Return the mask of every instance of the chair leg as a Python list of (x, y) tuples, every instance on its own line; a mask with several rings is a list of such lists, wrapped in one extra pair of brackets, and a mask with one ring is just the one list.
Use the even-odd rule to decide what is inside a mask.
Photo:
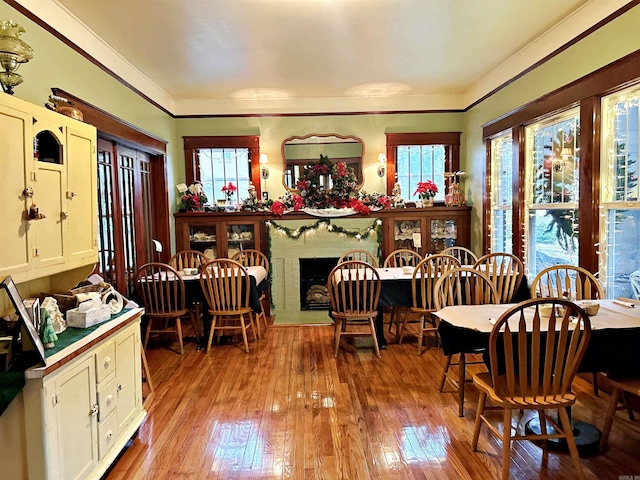
[(509, 480), (510, 470), (510, 462), (511, 440), (511, 421), (512, 413), (510, 409), (505, 409), (503, 416), (503, 424), (502, 447), (502, 480)]
[(426, 326), (426, 322), (425, 315), (426, 314), (422, 313), (420, 315), (419, 327), (418, 338), (417, 351), (417, 355), (420, 356), (422, 352), (423, 343), (424, 339), (424, 330)]
[(446, 358), (446, 362), (443, 371), (440, 381), (439, 388), (439, 392), (442, 393), (444, 388), (444, 386), (448, 373), (449, 368), (451, 364), (452, 359), (452, 355), (448, 355)]
[(481, 390), (479, 398), (475, 421), (472, 444), (472, 449), (474, 452), (477, 451), (477, 446), (481, 429), (482, 423), (482, 417), (484, 413), (487, 394)]
[(406, 309), (403, 316), (402, 323), (399, 323), (399, 319), (397, 324), (396, 325), (396, 340), (399, 344), (403, 342), (404, 336), (405, 331), (408, 320), (408, 316), (411, 310), (407, 309)]
[(599, 396), (598, 379), (598, 374), (597, 372), (593, 372), (592, 375), (592, 380), (594, 396)]
[(635, 416), (631, 407), (629, 395), (629, 392), (625, 391), (622, 391), (622, 395), (624, 404), (627, 410), (629, 420), (633, 421), (635, 420)]
[[(244, 345), (246, 354), (247, 353), (249, 353), (248, 338), (247, 340), (246, 326), (244, 318), (244, 315), (241, 314), (240, 317), (241, 328), (243, 340)], [(255, 337), (255, 330), (254, 332), (253, 331)]]
[(336, 318), (335, 321), (334, 343), (334, 358), (337, 358), (339, 349), (339, 346), (342, 328), (342, 319)]
[(459, 378), (458, 382), (459, 384), (458, 388), (459, 392), (459, 417), (464, 417), (464, 397), (465, 393), (466, 373), (466, 357), (464, 353), (460, 353), (459, 368), (458, 372)]
[[(547, 431), (546, 416), (544, 411), (538, 409), (538, 417), (540, 425), (541, 435), (546, 437)], [(548, 439), (544, 438), (542, 441), (542, 457), (543, 465), (547, 466), (548, 458)]]
[(209, 353), (212, 342), (212, 341), (217, 320), (217, 315), (212, 315), (211, 323), (206, 349), (206, 353)]
[(375, 355), (379, 358), (381, 357), (375, 327), (375, 322), (374, 318), (370, 318), (369, 320), (369, 324), (372, 337)]
[(175, 323), (176, 321), (176, 329), (179, 343), (180, 353), (181, 355), (184, 354), (183, 338), (182, 333), (181, 319), (180, 318), (176, 318)]
[(196, 318), (196, 314), (192, 309), (190, 312), (190, 319), (194, 333), (196, 337), (196, 342), (199, 344), (200, 339), (199, 328), (197, 324)]
[(584, 479), (584, 474), (580, 460), (570, 420), (566, 408), (560, 408), (558, 412), (561, 420), (563, 431), (566, 436), (566, 441), (569, 448), (570, 455), (576, 471), (578, 479)]
[(143, 344), (143, 348), (146, 349), (150, 335), (153, 319), (149, 318), (148, 317), (147, 327), (146, 325), (144, 340)]
[(603, 427), (600, 442), (600, 450), (603, 451), (607, 448), (608, 443), (608, 439), (614, 418), (617, 407), (620, 391), (617, 387), (614, 387), (611, 394), (608, 408), (607, 413), (605, 418), (605, 422)]

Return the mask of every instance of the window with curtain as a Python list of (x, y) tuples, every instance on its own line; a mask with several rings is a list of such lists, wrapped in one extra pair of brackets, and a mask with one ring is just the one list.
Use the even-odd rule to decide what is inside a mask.
[(203, 186), (204, 191), (210, 203), (214, 204), (218, 200), (225, 200), (225, 195), (221, 188), (231, 182), (237, 187), (236, 200), (248, 198), (248, 189), (251, 178), (251, 163), (250, 152), (248, 148), (203, 148), (197, 150), (197, 155), (199, 178)]
[(183, 137), (185, 154), (185, 171), (187, 184), (197, 181), (201, 182), (210, 204), (215, 204), (217, 200), (226, 200), (221, 188), (231, 182), (238, 188), (235, 197), (235, 201), (240, 201), (249, 197), (248, 188), (251, 181), (257, 193), (261, 194), (260, 170), (259, 157), (260, 159), (259, 136), (200, 136), (188, 137)]
[(638, 178), (639, 173), (640, 99), (640, 88), (636, 87), (602, 98), (601, 188), (600, 219), (600, 277), (606, 287), (608, 297), (613, 298), (621, 296), (639, 299), (640, 295), (640, 221), (640, 204)]
[(418, 182), (433, 181), (438, 187), (438, 192), (434, 198), (435, 201), (444, 201), (445, 189), (445, 145), (406, 145), (404, 146), (398, 146), (396, 152), (396, 164), (397, 182), (400, 183), (403, 198), (407, 201), (417, 201), (419, 196), (415, 193)]
[(545, 268), (557, 264), (579, 265), (578, 218), (579, 184), (579, 109), (573, 109), (563, 114), (529, 126), (525, 130), (526, 141), (525, 154), (526, 175), (525, 188), (526, 213), (528, 217), (525, 227), (526, 263), (529, 275), (535, 275)]
[(512, 253), (513, 220), (512, 201), (513, 186), (512, 167), (513, 160), (512, 135), (510, 133), (490, 140), (491, 171), (490, 218), (490, 225), (489, 229), (491, 237), (490, 247), (492, 252), (501, 252)]
[(418, 182), (432, 181), (439, 187), (434, 201), (445, 201), (446, 190), (445, 172), (454, 172), (459, 170), (459, 156), (460, 132), (429, 132), (422, 133), (387, 134), (387, 155), (388, 159), (387, 184), (387, 189), (390, 194), (395, 181), (400, 184), (402, 196), (405, 201), (416, 201), (419, 196), (415, 194)]

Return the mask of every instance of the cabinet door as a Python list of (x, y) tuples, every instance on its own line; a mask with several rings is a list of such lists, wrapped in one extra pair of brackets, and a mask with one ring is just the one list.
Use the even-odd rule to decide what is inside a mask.
[(34, 117), (33, 133), (32, 138), (36, 139), (37, 148), (34, 144), (34, 155), (33, 160), (35, 175), (32, 185), (33, 189), (33, 200), (43, 217), (39, 219), (30, 221), (31, 227), (35, 234), (36, 249), (34, 253), (35, 268), (43, 268), (63, 263), (65, 259), (65, 239), (67, 204), (65, 196), (67, 185), (67, 174), (64, 155), (64, 127), (62, 122), (56, 122), (43, 113)]
[(116, 340), (116, 381), (117, 399), (116, 412), (118, 423), (119, 432), (122, 432), (136, 416), (142, 407), (141, 404), (141, 362), (140, 339), (136, 328), (129, 328), (127, 332), (119, 336)]
[(29, 222), (26, 218), (27, 198), (22, 195), (24, 190), (29, 184), (31, 173), (29, 169), (32, 163), (25, 158), (30, 157), (32, 151), (30, 130), (31, 124), (31, 115), (0, 104), (0, 176), (3, 180), (3, 187), (0, 191), (0, 221), (2, 225), (0, 229), (0, 277), (28, 270), (31, 257), (31, 241), (32, 233), (29, 229)]
[(67, 371), (57, 376), (54, 381), (54, 398), (52, 413), (55, 419), (55, 425), (56, 439), (48, 447), (57, 450), (59, 468), (55, 470), (58, 478), (65, 480), (82, 478), (94, 468), (97, 463), (98, 455), (96, 388), (94, 357), (90, 356)]
[(96, 130), (91, 126), (79, 123), (68, 125), (66, 138), (67, 174), (67, 189), (65, 193), (67, 200), (67, 243), (69, 260), (73, 262), (85, 260), (98, 261), (97, 236), (97, 183)]
[(254, 222), (226, 222), (227, 253), (226, 254), (227, 258), (232, 258), (237, 252), (248, 249), (259, 249), (260, 247), (258, 223)]

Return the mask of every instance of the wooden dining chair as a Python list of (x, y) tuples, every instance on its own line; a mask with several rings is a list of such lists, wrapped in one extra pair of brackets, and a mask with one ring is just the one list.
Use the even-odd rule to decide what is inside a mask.
[(366, 250), (362, 249), (353, 249), (346, 252), (339, 258), (337, 263), (339, 264), (343, 262), (348, 261), (354, 260), (367, 263), (371, 265), (376, 268), (380, 266), (377, 258), (370, 252)]
[(492, 280), (500, 296), (500, 303), (511, 303), (514, 296), (518, 291), (524, 277), (524, 266), (521, 260), (513, 253), (490, 253), (481, 257), (475, 262), (474, 267), (481, 270), (484, 273)]
[(142, 265), (137, 271), (136, 278), (136, 288), (144, 308), (147, 321), (143, 344), (143, 348), (147, 348), (148, 341), (151, 333), (174, 333), (178, 336), (180, 354), (184, 353), (183, 337), (181, 319), (188, 316), (197, 335), (198, 330), (193, 312), (185, 306), (185, 284), (176, 270), (167, 264), (154, 262)]
[[(612, 389), (600, 441), (600, 452), (604, 452), (608, 446), (608, 441), (616, 411), (623, 409), (627, 410), (630, 420), (634, 420), (634, 415), (632, 410), (629, 405), (629, 399), (628, 394), (640, 396), (640, 377), (623, 377), (619, 378), (608, 376), (607, 378)], [(617, 406), (621, 395), (623, 396), (624, 406)]]
[[(386, 257), (383, 263), (383, 268), (396, 268), (408, 266), (416, 267), (423, 257), (420, 254), (413, 250), (405, 248), (401, 248), (393, 251)], [(404, 317), (409, 307), (403, 306), (391, 306), (391, 315), (388, 328), (390, 333), (394, 325), (396, 332), (395, 337), (397, 342), (399, 338), (400, 319), (401, 315)]]
[[(502, 480), (509, 479), (510, 469), (511, 442), (515, 440), (543, 440), (543, 462), (547, 461), (548, 452), (546, 445), (548, 439), (565, 438), (578, 478), (584, 478), (583, 472), (567, 408), (575, 404), (576, 396), (570, 388), (588, 345), (591, 329), (589, 317), (585, 311), (572, 302), (560, 299), (533, 299), (519, 303), (500, 316), (493, 327), (489, 341), (490, 372), (474, 374), (473, 381), (480, 393), (471, 448), (476, 452), (482, 424), (486, 424), (490, 431), (502, 441)], [(513, 435), (511, 422), (513, 410), (537, 410), (540, 423), (540, 434), (531, 433), (519, 434), (517, 426)], [(495, 427), (485, 415), (487, 408), (497, 408), (504, 410), (502, 428)], [(543, 317), (540, 312), (540, 305), (552, 302), (551, 317)], [(547, 410), (558, 411), (560, 423), (547, 414)], [(488, 398), (493, 407), (485, 407)]]
[(219, 335), (224, 331), (241, 331), (245, 352), (249, 354), (249, 347), (247, 335), (247, 330), (251, 328), (254, 340), (257, 341), (252, 309), (249, 302), (250, 286), (250, 279), (247, 270), (239, 263), (233, 260), (220, 258), (210, 261), (201, 268), (200, 275), (201, 287), (208, 304), (208, 312), (211, 316), (211, 323), (205, 352), (209, 353), (215, 331)]
[[(169, 265), (179, 272), (183, 271), (186, 268), (192, 268), (199, 269), (210, 260), (202, 252), (195, 250), (182, 250), (173, 255), (169, 261)], [(198, 292), (197, 295), (192, 292), (189, 285), (187, 285), (187, 293), (186, 298), (188, 306), (193, 312), (195, 316), (195, 322), (200, 328), (202, 325), (202, 299)], [(200, 330), (199, 330), (194, 333), (198, 338)]]
[(442, 274), (448, 270), (460, 267), (459, 261), (453, 256), (442, 254), (435, 254), (421, 260), (414, 270), (411, 283), (412, 289), (412, 305), (403, 319), (399, 334), (398, 343), (402, 343), (408, 321), (408, 315), (417, 314), (419, 321), (417, 351), (418, 357), (422, 352), (423, 341), (425, 333), (433, 332), (437, 346), (438, 342), (437, 328), (438, 329), (439, 318), (431, 314), (436, 311), (435, 294), (435, 284)]
[(476, 255), (470, 249), (460, 246), (454, 246), (444, 249), (439, 253), (451, 255), (455, 257), (460, 261), (461, 266), (473, 266), (478, 259)]
[[(451, 305), (465, 305), (496, 304), (500, 303), (500, 296), (490, 278), (480, 271), (471, 267), (459, 267), (445, 271), (437, 281), (434, 288), (434, 299), (436, 311)], [(438, 391), (443, 392), (445, 383), (447, 379), (458, 388), (459, 416), (464, 416), (465, 384), (471, 380), (466, 377), (466, 365), (476, 365), (485, 363), (480, 359), (468, 362), (467, 355), (475, 355), (482, 354), (486, 349), (474, 349), (473, 351), (461, 352), (457, 363), (452, 361), (453, 355), (446, 355), (446, 362), (441, 375)], [(458, 373), (457, 380), (450, 378), (450, 370), (452, 366), (457, 366)]]
[[(380, 358), (380, 352), (376, 334), (375, 322), (381, 289), (379, 274), (373, 266), (365, 262), (352, 260), (340, 263), (330, 272), (327, 284), (329, 292), (331, 315), (335, 322), (334, 343), (334, 358), (338, 356), (340, 341), (342, 337), (371, 336), (375, 355)], [(362, 332), (362, 326), (368, 326), (368, 332)], [(349, 330), (349, 327), (354, 327), (354, 330)]]
[(400, 248), (393, 251), (386, 257), (383, 263), (383, 268), (394, 268), (408, 266), (417, 266), (423, 258), (420, 254), (413, 250), (404, 248)]
[(210, 260), (202, 252), (195, 250), (184, 250), (178, 252), (171, 257), (168, 264), (178, 271), (181, 271), (186, 268), (194, 268), (198, 269)]
[[(267, 280), (269, 277), (269, 262), (267, 256), (258, 250), (252, 249), (246, 249), (235, 253), (232, 258), (234, 260), (246, 267), (253, 266), (261, 266), (266, 270)], [(261, 318), (265, 333), (268, 328), (268, 324), (264, 308), (264, 304), (267, 300), (267, 295), (268, 287), (262, 293), (259, 299), (260, 305), (260, 312), (258, 312), (256, 322), (258, 338), (261, 338), (261, 326), (260, 324)]]
[[(604, 291), (599, 281), (594, 275), (584, 268), (577, 266), (564, 264), (544, 268), (534, 279), (531, 285), (531, 298), (538, 298), (545, 297), (566, 298), (573, 301), (600, 299), (604, 298)], [(592, 374), (593, 391), (595, 396), (599, 396), (598, 379), (598, 372)]]

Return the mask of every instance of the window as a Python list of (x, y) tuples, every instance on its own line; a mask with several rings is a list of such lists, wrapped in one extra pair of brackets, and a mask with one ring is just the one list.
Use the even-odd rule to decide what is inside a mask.
[(259, 137), (255, 136), (234, 136), (232, 137), (184, 137), (186, 169), (186, 180), (188, 184), (197, 180), (201, 182), (210, 203), (214, 204), (218, 200), (224, 200), (225, 196), (222, 191), (222, 187), (230, 182), (238, 187), (236, 201), (248, 198), (248, 185), (252, 183), (260, 194)]
[(578, 225), (579, 177), (579, 117), (578, 110), (574, 109), (560, 116), (526, 127), (525, 163), (526, 167), (525, 195), (528, 221), (525, 226), (526, 260), (529, 274), (534, 275), (547, 267), (558, 264), (579, 265)]
[(445, 172), (459, 171), (459, 154), (460, 132), (427, 133), (387, 134), (387, 155), (388, 159), (387, 182), (387, 193), (391, 192), (395, 182), (400, 183), (402, 196), (405, 201), (415, 201), (418, 197), (414, 194), (418, 182), (432, 180), (438, 187), (438, 192), (435, 198), (436, 201), (444, 201), (446, 192)]
[(510, 133), (490, 140), (491, 162), (490, 226), (489, 230), (491, 237), (490, 248), (492, 252), (501, 252), (512, 253), (513, 220), (512, 203), (513, 190), (512, 167), (513, 159), (512, 136)]
[(248, 190), (250, 179), (251, 167), (250, 150), (246, 148), (205, 148), (196, 150), (199, 172), (199, 178), (210, 203), (215, 203), (216, 200), (225, 200), (225, 195), (221, 188), (231, 182), (238, 187), (236, 200), (248, 197)]
[(609, 298), (624, 297), (640, 298), (640, 209), (638, 177), (639, 173), (640, 99), (640, 89), (636, 87), (604, 98), (602, 104), (602, 136), (601, 157), (602, 161), (601, 180), (600, 251), (600, 274)]

